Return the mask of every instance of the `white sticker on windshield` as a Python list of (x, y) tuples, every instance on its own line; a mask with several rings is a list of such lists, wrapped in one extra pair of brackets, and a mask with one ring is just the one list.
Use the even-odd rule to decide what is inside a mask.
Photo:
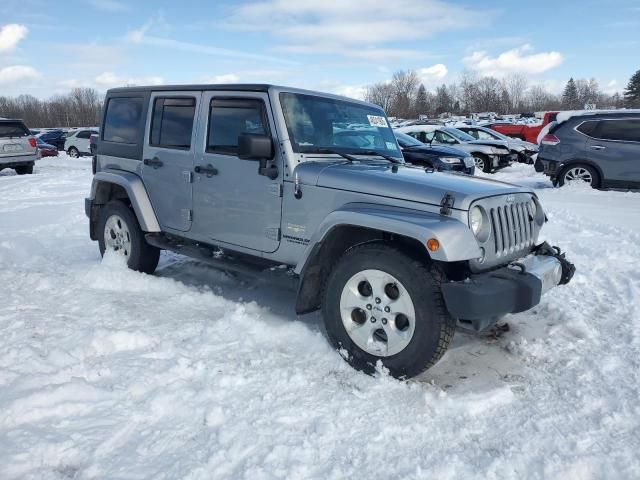
[(397, 147), (395, 143), (391, 142), (386, 142), (385, 141), (387, 150), (397, 150)]
[(385, 117), (381, 116), (371, 115), (367, 115), (368, 120), (370, 125), (376, 127), (388, 127)]

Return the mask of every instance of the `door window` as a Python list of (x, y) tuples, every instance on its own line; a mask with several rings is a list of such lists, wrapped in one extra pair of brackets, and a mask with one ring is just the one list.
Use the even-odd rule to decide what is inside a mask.
[(237, 155), (238, 149), (238, 138), (242, 133), (260, 134), (264, 135), (269, 133), (265, 106), (263, 101), (251, 99), (225, 99), (215, 98), (210, 101), (209, 122), (206, 152), (218, 153), (230, 155)]
[(600, 122), (596, 137), (602, 139), (608, 140), (640, 142), (640, 120), (630, 119), (626, 120), (604, 120)]
[(91, 132), (87, 130), (83, 131), (81, 131), (77, 134), (77, 138), (82, 139), (89, 139)]
[(196, 104), (195, 98), (191, 97), (156, 97), (154, 101), (153, 112), (149, 141), (150, 145), (163, 148), (187, 150), (191, 149), (191, 143)]
[(456, 144), (457, 142), (455, 138), (454, 138), (450, 135), (444, 132), (438, 130), (435, 134), (435, 140), (437, 143), (446, 144)]

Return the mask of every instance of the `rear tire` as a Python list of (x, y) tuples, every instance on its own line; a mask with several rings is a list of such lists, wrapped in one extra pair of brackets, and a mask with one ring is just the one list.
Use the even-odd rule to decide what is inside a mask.
[(442, 357), (453, 337), (456, 323), (446, 309), (440, 287), (444, 277), (436, 267), (409, 256), (395, 247), (384, 243), (369, 243), (349, 249), (338, 261), (327, 278), (322, 301), (322, 313), (329, 340), (335, 348), (346, 351), (345, 359), (355, 368), (372, 374), (379, 360), (395, 378), (406, 378), (416, 376), (432, 366)]
[(100, 253), (104, 256), (107, 249), (123, 255), (127, 260), (127, 264), (130, 269), (150, 274), (154, 273), (159, 261), (160, 249), (147, 244), (144, 235), (132, 210), (121, 201), (115, 200), (109, 202), (100, 209), (97, 226)]
[(17, 166), (16, 165), (15, 170), (18, 175), (32, 174), (33, 172), (34, 164), (29, 164), (31, 165), (25, 165)]
[(568, 183), (582, 181), (588, 184), (593, 188), (598, 188), (600, 185), (600, 178), (598, 172), (591, 166), (584, 164), (572, 164), (565, 168), (558, 177), (558, 184), (562, 186)]
[(67, 151), (68, 155), (73, 158), (77, 158), (80, 156), (79, 151), (76, 147), (70, 147)]

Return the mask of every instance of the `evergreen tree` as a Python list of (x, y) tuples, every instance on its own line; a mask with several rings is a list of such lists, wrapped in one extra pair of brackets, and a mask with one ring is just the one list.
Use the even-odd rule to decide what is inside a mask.
[(429, 103), (426, 89), (424, 84), (420, 84), (416, 94), (415, 103), (416, 116), (428, 114), (429, 107)]
[(564, 91), (562, 95), (562, 104), (563, 108), (570, 110), (575, 110), (581, 108), (579, 104), (578, 91), (576, 84), (572, 76), (567, 83), (565, 87)]
[(640, 70), (638, 70), (631, 78), (624, 92), (625, 103), (627, 107), (640, 107)]

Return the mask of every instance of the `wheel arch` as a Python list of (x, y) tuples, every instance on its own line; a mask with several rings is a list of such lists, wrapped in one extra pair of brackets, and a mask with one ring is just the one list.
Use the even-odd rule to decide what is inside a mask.
[(602, 187), (605, 182), (605, 177), (601, 167), (594, 162), (590, 160), (581, 158), (575, 158), (562, 163), (563, 164), (558, 174), (558, 178), (564, 175), (567, 169), (579, 165), (586, 165), (594, 168), (598, 176), (599, 183), (597, 187)]
[(115, 199), (124, 201), (130, 205), (134, 212), (142, 230), (146, 232), (161, 232), (160, 226), (142, 180), (135, 174), (128, 172), (100, 171), (94, 177), (90, 197), (91, 209), (90, 214), (91, 238), (96, 241), (95, 225), (99, 208), (110, 201)]
[[(295, 270), (299, 277), (296, 307), (298, 315), (319, 309), (324, 282), (336, 261), (348, 250), (357, 245), (370, 242), (386, 242), (400, 247), (406, 252), (417, 258), (422, 258), (428, 261), (454, 262), (476, 258), (480, 255), (479, 247), (473, 235), (467, 226), (456, 220), (434, 214), (392, 207), (358, 205), (345, 208), (330, 214), (317, 231)], [(425, 242), (430, 238), (436, 238), (442, 247), (436, 252), (428, 252)]]

